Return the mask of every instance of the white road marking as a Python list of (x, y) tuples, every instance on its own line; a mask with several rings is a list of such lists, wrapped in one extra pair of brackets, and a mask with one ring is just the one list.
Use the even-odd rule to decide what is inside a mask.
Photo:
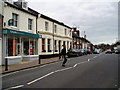
[(94, 58), (98, 57), (96, 56), (92, 57)]
[(90, 60), (91, 59), (88, 59), (88, 63)]
[[(39, 78), (32, 81), (26, 84), (29, 85), (38, 81), (52, 74), (63, 71), (73, 68), (74, 68), (79, 64), (85, 63), (90, 61), (90, 59), (88, 59), (88, 61), (81, 62), (76, 64), (72, 67), (70, 67), (63, 69), (57, 70), (53, 72), (47, 74)], [(23, 87), (25, 85), (21, 85), (17, 86), (9, 88), (9, 89), (20, 88), (18, 87)], [(19, 72), (20, 71), (17, 71), (9, 74), (3, 75), (5, 76)], [(32, 70), (30, 69), (40, 68), (38, 67), (34, 67), (36, 68), (25, 69), (27, 70), (23, 70), (21, 71)], [(46, 65), (42, 65), (44, 66), (39, 66), (41, 67), (48, 66)], [(56, 63), (58, 63), (57, 61)], [(54, 64), (53, 62), (52, 64)], [(49, 63), (49, 65), (50, 65), (50, 64)], [(7, 90), (8, 90), (8, 89), (7, 88)]]
[(78, 64), (80, 64), (88, 62), (89, 61), (85, 61), (80, 63)]
[(53, 62), (55, 63), (46, 64), (41, 66), (30, 68), (18, 71), (13, 72), (6, 74), (3, 75), (3, 73), (0, 77), (0, 78), (3, 77), (7, 76), (20, 72), (30, 70), (38, 68), (40, 68), (53, 64), (58, 63), (60, 62)]
[(26, 84), (28, 84), (29, 85), (33, 83), (46, 77), (54, 73), (55, 72), (50, 72), (52, 73), (49, 73), (39, 78), (32, 81)]
[(54, 71), (54, 73), (67, 70), (72, 68), (74, 67), (69, 67), (67, 68)]
[(8, 90), (18, 88), (23, 87), (25, 85), (21, 85), (17, 86), (11, 87), (7, 89), (3, 89), (5, 90)]
[(79, 64), (76, 64), (72, 67), (75, 67)]

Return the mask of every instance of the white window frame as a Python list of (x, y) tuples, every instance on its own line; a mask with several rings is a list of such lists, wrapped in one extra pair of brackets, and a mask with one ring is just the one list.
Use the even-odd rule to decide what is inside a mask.
[(33, 19), (28, 18), (28, 30), (33, 30)]
[(46, 20), (45, 22), (45, 31), (48, 31), (49, 25), (49, 24)]
[[(18, 27), (18, 17), (19, 15), (15, 13), (12, 13), (13, 25), (14, 27)], [(16, 24), (16, 25), (15, 26), (15, 24)]]

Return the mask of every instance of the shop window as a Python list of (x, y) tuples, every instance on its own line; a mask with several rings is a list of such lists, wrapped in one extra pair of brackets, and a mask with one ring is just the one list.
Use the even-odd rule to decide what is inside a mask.
[(35, 51), (34, 45), (34, 41), (32, 40), (30, 40), (29, 49), (30, 55), (34, 55)]
[(46, 52), (45, 47), (45, 40), (46, 39), (42, 38), (42, 52)]
[(51, 46), (51, 39), (48, 39), (48, 52), (51, 52), (50, 48)]
[(8, 50), (8, 56), (13, 56), (13, 38), (8, 38), (8, 48), (7, 46)]
[(29, 39), (23, 39), (23, 49), (24, 55), (29, 55)]
[(10, 37), (8, 37), (7, 42), (7, 55), (10, 56), (16, 56), (20, 55), (21, 52), (20, 47), (21, 49), (20, 42), (20, 38)]
[(35, 45), (34, 50), (35, 50), (34, 53), (36, 56), (38, 53), (38, 43), (36, 39), (34, 42), (35, 43), (34, 47)]
[(17, 48), (17, 52), (16, 50), (17, 55), (20, 55), (21, 53), (21, 45), (20, 38), (17, 38), (16, 40), (17, 42), (16, 46)]

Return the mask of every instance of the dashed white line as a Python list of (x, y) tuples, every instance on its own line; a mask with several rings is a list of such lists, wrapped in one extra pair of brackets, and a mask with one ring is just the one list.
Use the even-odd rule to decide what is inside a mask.
[(74, 67), (69, 67), (67, 68), (54, 71), (55, 73), (58, 72), (67, 70), (72, 68)]
[(88, 59), (88, 63), (90, 60), (91, 59)]
[(72, 67), (75, 67), (79, 64), (76, 64)]
[(18, 88), (23, 87), (25, 85), (21, 85), (17, 86), (11, 87), (7, 89), (3, 89), (5, 90), (8, 90)]
[(98, 57), (96, 56), (92, 57), (94, 58)]
[(55, 72), (50, 72), (52, 73), (49, 73), (39, 78), (32, 81), (26, 84), (28, 84), (29, 85), (33, 83), (46, 77), (54, 73)]
[(12, 72), (4, 75), (2, 74), (0, 77), (0, 78), (3, 77), (7, 76), (18, 73), (18, 72), (22, 72), (23, 71), (23, 72), (28, 70), (37, 69), (35, 68), (40, 68), (53, 64), (58, 63), (60, 62), (54, 62), (56, 63), (52, 63), (40, 66), (32, 68), (30, 68), (23, 70)]

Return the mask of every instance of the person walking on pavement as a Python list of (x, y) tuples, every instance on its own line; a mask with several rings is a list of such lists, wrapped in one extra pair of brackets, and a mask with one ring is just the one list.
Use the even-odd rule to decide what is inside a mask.
[(65, 63), (67, 62), (66, 53), (66, 46), (65, 45), (61, 45), (63, 46), (63, 50), (62, 48), (61, 53), (63, 60), (62, 66), (65, 67)]

